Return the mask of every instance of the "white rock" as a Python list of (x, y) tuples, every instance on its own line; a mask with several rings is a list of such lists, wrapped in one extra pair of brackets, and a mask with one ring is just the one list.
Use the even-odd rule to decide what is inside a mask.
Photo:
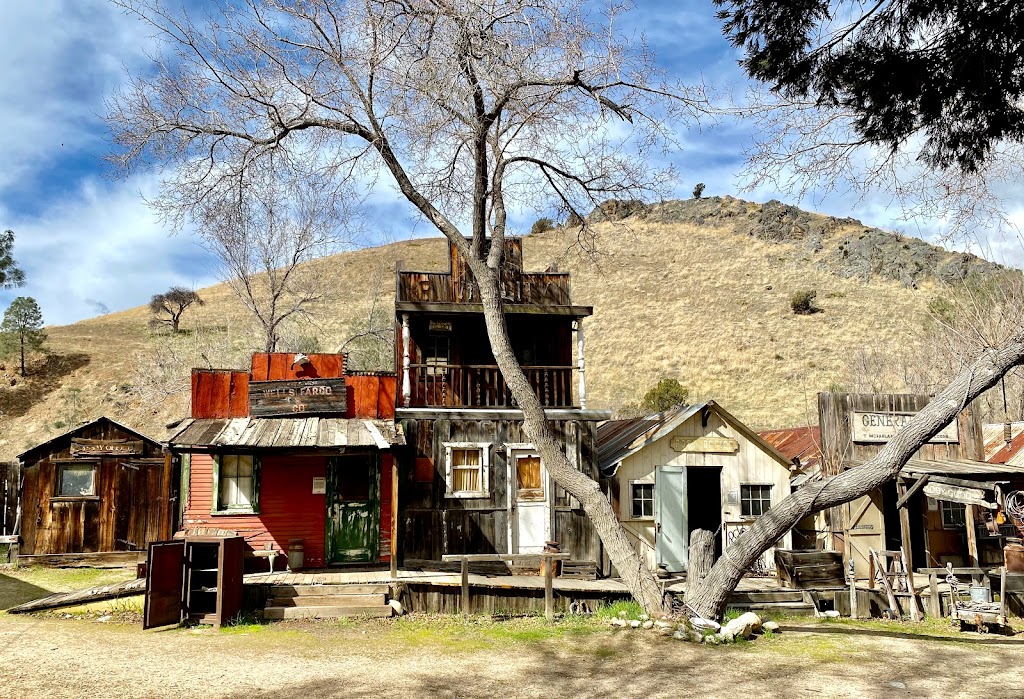
[(404, 615), (404, 608), (400, 601), (395, 599), (391, 599), (388, 603), (393, 610), (395, 615), (400, 616)]
[(642, 623), (638, 620), (633, 620), (629, 622), (629, 626), (634, 629), (639, 628), (641, 624)]
[(839, 618), (841, 615), (839, 611), (833, 610), (828, 610), (822, 613), (825, 618)]
[(690, 621), (695, 628), (700, 629), (711, 629), (717, 632), (717, 631), (721, 629), (721, 625), (713, 620), (704, 619), (699, 617), (693, 617)]
[(722, 643), (723, 637), (719, 634), (708, 634), (703, 637), (703, 643), (710, 645), (718, 645)]
[(653, 622), (649, 620), (645, 620), (641, 625), (643, 629), (650, 629), (654, 626), (654, 622)]
[(735, 642), (735, 636), (731, 633), (726, 628), (719, 634), (723, 643), (731, 644), (731, 643)]
[(674, 623), (660, 619), (653, 622), (654, 626), (660, 629), (664, 629), (666, 628), (673, 629), (677, 626)]
[(609, 623), (613, 626), (618, 627), (626, 627), (628, 624), (627, 620), (617, 617), (610, 619)]
[(639, 618), (640, 620), (645, 622), (649, 620), (650, 620), (650, 616), (646, 614), (642, 614)]
[(780, 626), (777, 622), (773, 621), (767, 621), (762, 623), (762, 631), (770, 631), (774, 633), (779, 632)]
[(107, 622), (111, 620), (113, 618), (112, 615), (106, 615), (97, 619), (98, 622)]
[(666, 636), (674, 636), (675, 633), (678, 633), (671, 627), (658, 627), (656, 630), (659, 635)]
[(722, 629), (723, 634), (727, 633), (736, 638), (748, 638), (754, 633), (760, 631), (762, 624), (760, 617), (755, 613), (751, 612), (747, 612), (728, 622)]

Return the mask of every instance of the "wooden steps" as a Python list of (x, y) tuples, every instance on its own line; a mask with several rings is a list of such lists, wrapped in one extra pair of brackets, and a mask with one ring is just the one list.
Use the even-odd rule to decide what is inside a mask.
[(760, 614), (770, 613), (774, 612), (794, 616), (815, 616), (815, 608), (813, 604), (801, 601), (802, 602), (766, 602), (762, 603), (754, 602), (734, 603), (730, 602), (727, 606), (744, 612), (751, 611)]
[(263, 615), (265, 620), (306, 619), (323, 619), (353, 617), (364, 618), (379, 618), (393, 616), (393, 609), (388, 603), (391, 588), (385, 584), (297, 584), (270, 586), (268, 599)]
[(568, 579), (596, 580), (597, 576), (597, 563), (594, 561), (581, 561), (570, 560), (562, 562), (559, 578)]

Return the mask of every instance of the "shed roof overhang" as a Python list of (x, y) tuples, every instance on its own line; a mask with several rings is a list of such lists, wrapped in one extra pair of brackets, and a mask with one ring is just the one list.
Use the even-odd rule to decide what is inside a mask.
[(179, 424), (167, 442), (171, 449), (180, 451), (226, 449), (260, 450), (265, 449), (338, 450), (357, 448), (386, 450), (406, 443), (400, 426), (389, 420), (369, 420), (323, 417), (277, 418), (245, 418), (189, 419)]
[[(593, 315), (593, 306), (567, 306), (532, 304), (509, 304), (502, 305), (503, 311), (507, 314), (530, 315), (558, 315), (579, 318)], [(399, 302), (395, 304), (396, 313), (423, 312), (438, 314), (483, 314), (483, 305), (478, 303), (433, 303)]]

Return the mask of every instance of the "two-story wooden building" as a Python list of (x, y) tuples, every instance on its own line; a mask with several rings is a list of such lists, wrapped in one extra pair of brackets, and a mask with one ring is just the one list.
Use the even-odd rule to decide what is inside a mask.
[[(396, 419), (404, 429), (410, 463), (402, 488), (403, 550), (408, 559), (439, 559), (442, 555), (465, 553), (538, 553), (552, 540), (578, 560), (600, 561), (600, 541), (578, 503), (555, 485), (524, 429), (522, 412), (515, 404), (490, 349), (479, 293), (468, 266), (454, 247), (449, 245), (449, 269), (444, 272), (418, 272), (397, 268), (396, 347), (399, 371)], [(569, 274), (552, 270), (540, 273), (523, 273), (521, 239), (507, 239), (501, 288), (508, 329), (516, 355), (560, 436), (570, 462), (596, 480), (595, 425), (609, 414), (586, 409), (585, 365), (583, 320), (594, 312), (591, 307), (572, 304)]]
[(182, 460), (183, 530), (232, 532), (244, 537), (249, 553), (275, 554), (270, 563), (282, 570), (287, 553), (294, 565), (301, 549), (303, 568), (353, 562), (374, 563), (389, 561), (393, 556), (396, 491), (394, 448), (404, 442), (393, 424), (395, 375), (346, 371), (344, 354), (253, 354), (251, 371), (193, 370), (191, 417), (174, 427), (167, 441), (170, 451)]

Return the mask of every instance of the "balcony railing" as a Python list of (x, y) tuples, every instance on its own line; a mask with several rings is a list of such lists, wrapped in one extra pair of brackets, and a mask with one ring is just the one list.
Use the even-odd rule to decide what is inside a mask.
[[(485, 407), (502, 408), (517, 407), (501, 373), (496, 365), (455, 365), (411, 364), (410, 369), (410, 407)], [(576, 407), (573, 391), (573, 373), (576, 369), (570, 366), (527, 366), (522, 368), (530, 384), (544, 407), (557, 408), (567, 408)]]
[[(468, 280), (456, 281), (450, 273), (416, 272), (400, 271), (398, 282), (398, 303), (480, 303), (479, 291), (475, 282)], [(501, 292), (504, 300), (509, 303), (541, 305), (559, 305), (566, 306), (571, 304), (570, 275), (564, 272), (547, 272), (516, 275), (501, 281)]]

